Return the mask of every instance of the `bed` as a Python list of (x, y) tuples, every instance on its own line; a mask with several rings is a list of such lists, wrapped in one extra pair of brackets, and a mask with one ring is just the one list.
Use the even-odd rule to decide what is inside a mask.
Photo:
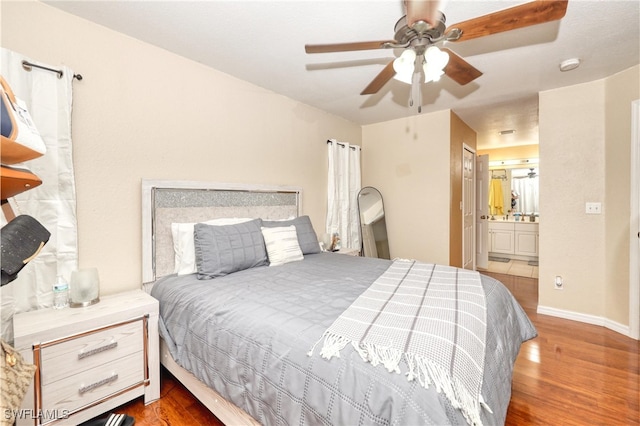
[[(381, 424), (455, 424), (503, 424), (510, 399), (513, 366), (522, 342), (537, 336), (535, 329), (519, 305), (502, 284), (492, 278), (479, 275), (476, 284), (486, 302), (486, 329), (480, 369), (483, 373), (476, 378), (480, 400), (475, 417), (450, 396), (438, 381), (408, 380), (409, 362), (401, 360), (390, 370), (366, 357), (357, 345), (344, 344), (329, 357), (321, 356), (327, 345), (327, 333), (393, 269), (411, 262), (366, 258), (323, 252), (308, 245), (311, 234), (298, 242), (305, 252), (300, 259), (273, 266), (261, 263), (213, 274), (214, 279), (198, 279), (209, 247), (202, 243), (205, 232), (214, 232), (213, 240), (223, 241), (228, 229), (244, 229), (255, 226), (254, 221), (240, 224), (223, 222), (229, 218), (254, 219), (262, 230), (263, 225), (284, 232), (293, 226), (298, 235), (311, 224), (300, 210), (302, 193), (299, 188), (145, 180), (142, 185), (143, 205), (143, 278), (145, 289), (160, 301), (161, 363), (226, 424)], [(176, 274), (176, 257), (171, 224), (195, 223), (197, 272)], [(466, 271), (432, 265), (418, 265), (424, 267), (463, 275)], [(221, 220), (218, 224), (204, 225), (200, 222)], [(479, 322), (474, 320), (468, 323), (471, 329)]]

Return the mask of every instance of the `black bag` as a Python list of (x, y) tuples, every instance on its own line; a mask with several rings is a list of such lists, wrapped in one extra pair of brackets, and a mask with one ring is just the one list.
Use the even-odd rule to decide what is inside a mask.
[(33, 217), (26, 215), (19, 215), (9, 222), (5, 226), (0, 229), (1, 239), (1, 251), (0, 255), (1, 271), (1, 280), (0, 285), (3, 286), (16, 279), (19, 271), (31, 260), (39, 253), (42, 248), (48, 241), (51, 233)]

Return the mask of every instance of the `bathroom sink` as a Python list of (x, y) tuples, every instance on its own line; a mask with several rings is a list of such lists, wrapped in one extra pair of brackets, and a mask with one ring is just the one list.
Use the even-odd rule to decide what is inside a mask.
[(505, 220), (505, 216), (501, 215), (495, 215), (489, 217), (490, 222), (491, 221), (509, 222), (528, 223), (539, 223), (539, 217), (535, 216), (535, 222), (531, 222), (529, 216), (525, 216), (522, 220), (518, 220), (513, 216), (509, 216)]

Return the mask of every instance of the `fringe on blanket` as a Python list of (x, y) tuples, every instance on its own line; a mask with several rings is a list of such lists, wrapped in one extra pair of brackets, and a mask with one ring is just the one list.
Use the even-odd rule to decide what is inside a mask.
[(311, 356), (317, 344), (324, 339), (320, 354), (322, 358), (329, 359), (333, 357), (340, 357), (340, 351), (350, 343), (365, 362), (369, 362), (374, 366), (382, 365), (390, 372), (401, 373), (399, 365), (403, 358), (408, 366), (407, 380), (412, 381), (417, 379), (421, 386), (428, 389), (433, 384), (438, 393), (444, 392), (454, 408), (459, 409), (469, 424), (475, 426), (482, 426), (482, 421), (480, 416), (481, 408), (493, 413), (480, 394), (478, 401), (472, 396), (460, 382), (452, 378), (447, 370), (423, 357), (389, 348), (368, 344), (360, 344), (345, 337), (329, 333), (325, 334), (307, 354)]

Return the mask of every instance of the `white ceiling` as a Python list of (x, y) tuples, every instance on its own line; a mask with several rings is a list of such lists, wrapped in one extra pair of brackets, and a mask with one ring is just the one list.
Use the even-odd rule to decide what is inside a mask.
[[(176, 1), (121, 1), (44, 1), (55, 7), (202, 63), (221, 71), (360, 124), (369, 124), (417, 114), (417, 108), (408, 108), (409, 86), (392, 79), (375, 95), (364, 96), (358, 95), (387, 63), (402, 52), (395, 50), (373, 50), (308, 55), (303, 45), (393, 39), (395, 22), (403, 15), (402, 0), (356, 1), (329, 0), (319, 1)], [(437, 83), (424, 84), (422, 88), (422, 113), (451, 108), (479, 134), (478, 149), (537, 143), (538, 92), (555, 88), (604, 78), (640, 63), (640, 0), (606, 1), (570, 0), (565, 17), (561, 20), (458, 43), (447, 43), (448, 47), (485, 74), (464, 87), (445, 76)], [(448, 25), (523, 3), (524, 1), (473, 1), (449, 0), (443, 9)], [(558, 65), (563, 59), (578, 57), (583, 61), (579, 69), (562, 73)], [(516, 133), (507, 137), (497, 135), (503, 129), (515, 129)]]

